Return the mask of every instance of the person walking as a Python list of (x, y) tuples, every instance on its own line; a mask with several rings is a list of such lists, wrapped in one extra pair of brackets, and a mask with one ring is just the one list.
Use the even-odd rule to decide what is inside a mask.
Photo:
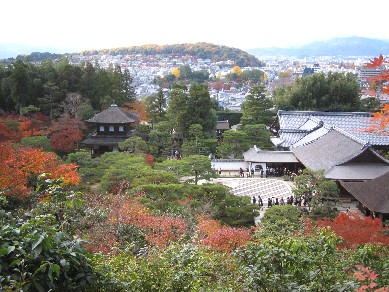
[(263, 201), (260, 195), (258, 197), (258, 204), (260, 208), (263, 207)]
[(268, 208), (272, 207), (272, 200), (269, 196), (268, 201)]

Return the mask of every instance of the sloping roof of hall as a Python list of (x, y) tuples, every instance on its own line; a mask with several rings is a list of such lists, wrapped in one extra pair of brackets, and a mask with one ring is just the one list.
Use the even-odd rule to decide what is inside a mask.
[(348, 134), (348, 133), (337, 128), (331, 128), (327, 133), (306, 145), (291, 149), (292, 151), (300, 162), (306, 167), (315, 170), (328, 170), (332, 167), (354, 157), (362, 152), (365, 146), (364, 142)]
[(389, 213), (389, 172), (386, 173), (372, 180), (355, 182), (344, 181), (340, 181), (341, 185), (360, 202), (364, 205), (370, 210), (375, 212), (384, 213)]
[(254, 147), (243, 153), (244, 159), (247, 162), (252, 162), (275, 163), (297, 163), (299, 162), (293, 153), (294, 152), (288, 151), (265, 151), (260, 149), (256, 147)]
[(112, 105), (103, 111), (95, 115), (90, 119), (85, 122), (87, 122), (91, 123), (106, 124), (126, 124), (135, 122), (139, 120), (138, 116), (136, 114), (130, 113), (126, 111), (114, 104), (112, 104)]
[(389, 160), (386, 159), (369, 147), (365, 147), (362, 152), (353, 156), (349, 156), (339, 163), (327, 171), (325, 175), (327, 179), (340, 180), (369, 180), (374, 179), (384, 174), (389, 171)]
[(80, 145), (85, 146), (101, 145), (102, 146), (117, 146), (119, 142), (124, 142), (129, 137), (122, 136), (118, 137), (112, 136), (91, 136), (80, 142)]
[(307, 111), (278, 111), (277, 117), (279, 125), (279, 135), (280, 139), (277, 146), (288, 147), (292, 148), (300, 146), (310, 142), (327, 133), (331, 127), (337, 127), (345, 131), (366, 143), (370, 143), (372, 145), (389, 145), (389, 135), (381, 135), (367, 130), (378, 122), (376, 122), (371, 120), (371, 114), (367, 112), (329, 112)]
[(217, 130), (230, 130), (230, 125), (228, 120), (224, 121), (218, 121), (216, 127)]

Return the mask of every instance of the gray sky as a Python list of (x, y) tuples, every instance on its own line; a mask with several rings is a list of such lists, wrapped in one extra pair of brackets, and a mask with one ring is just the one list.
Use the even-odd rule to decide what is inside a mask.
[(2, 0), (0, 6), (1, 10), (0, 25), (0, 43), (21, 43), (42, 46), (76, 48), (80, 50), (110, 48), (138, 45), (153, 44), (163, 45), (168, 44), (206, 42), (238, 48), (245, 50), (254, 48), (275, 46), (282, 47), (296, 46), (337, 37), (357, 36), (373, 38), (389, 39), (389, 33), (387, 23), (388, 0), (355, 1), (341, 0), (243, 0), (239, 1), (223, 0), (198, 0), (194, 1), (162, 0), (118, 0), (102, 1), (92, 0)]

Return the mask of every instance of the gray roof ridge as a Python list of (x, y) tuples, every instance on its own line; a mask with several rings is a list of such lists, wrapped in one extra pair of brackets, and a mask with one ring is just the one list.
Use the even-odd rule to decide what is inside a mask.
[(277, 114), (291, 115), (302, 114), (300, 115), (319, 116), (321, 115), (326, 116), (371, 116), (371, 113), (369, 112), (336, 112), (316, 111), (292, 111), (282, 110), (278, 110), (278, 112)]
[(324, 123), (322, 120), (315, 117), (310, 116), (310, 120), (315, 121), (313, 122), (317, 123), (317, 125), (311, 129), (307, 131), (309, 132), (307, 133), (310, 133), (322, 127), (323, 127)]
[(278, 131), (281, 133), (286, 133), (290, 132), (299, 133), (309, 133), (309, 130), (297, 129), (289, 128), (291, 129), (285, 129)]
[[(290, 146), (293, 148), (294, 148), (293, 146), (302, 140), (307, 136), (320, 128), (326, 128), (322, 125), (325, 124), (321, 121), (322, 123), (315, 127), (310, 130), (307, 130), (307, 135), (304, 136), (299, 139)], [(323, 136), (318, 136), (317, 138), (307, 142), (299, 146), (303, 146), (311, 143), (321, 138)]]
[(389, 165), (389, 160), (388, 160), (380, 155), (373, 149), (369, 147), (365, 147), (367, 148), (362, 148), (360, 152), (350, 155), (344, 159), (339, 162), (335, 165), (333, 167), (337, 166), (341, 166), (345, 164), (352, 159), (363, 153), (365, 151), (369, 151), (377, 158), (384, 163), (388, 165)]

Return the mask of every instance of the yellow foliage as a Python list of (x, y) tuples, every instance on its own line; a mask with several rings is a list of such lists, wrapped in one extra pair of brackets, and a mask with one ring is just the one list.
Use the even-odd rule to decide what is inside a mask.
[(175, 79), (179, 79), (181, 74), (180, 69), (178, 68), (174, 68), (175, 69), (172, 69), (171, 73), (177, 78)]
[(239, 76), (241, 75), (242, 71), (240, 67), (238, 66), (234, 66), (233, 68), (233, 72)]

